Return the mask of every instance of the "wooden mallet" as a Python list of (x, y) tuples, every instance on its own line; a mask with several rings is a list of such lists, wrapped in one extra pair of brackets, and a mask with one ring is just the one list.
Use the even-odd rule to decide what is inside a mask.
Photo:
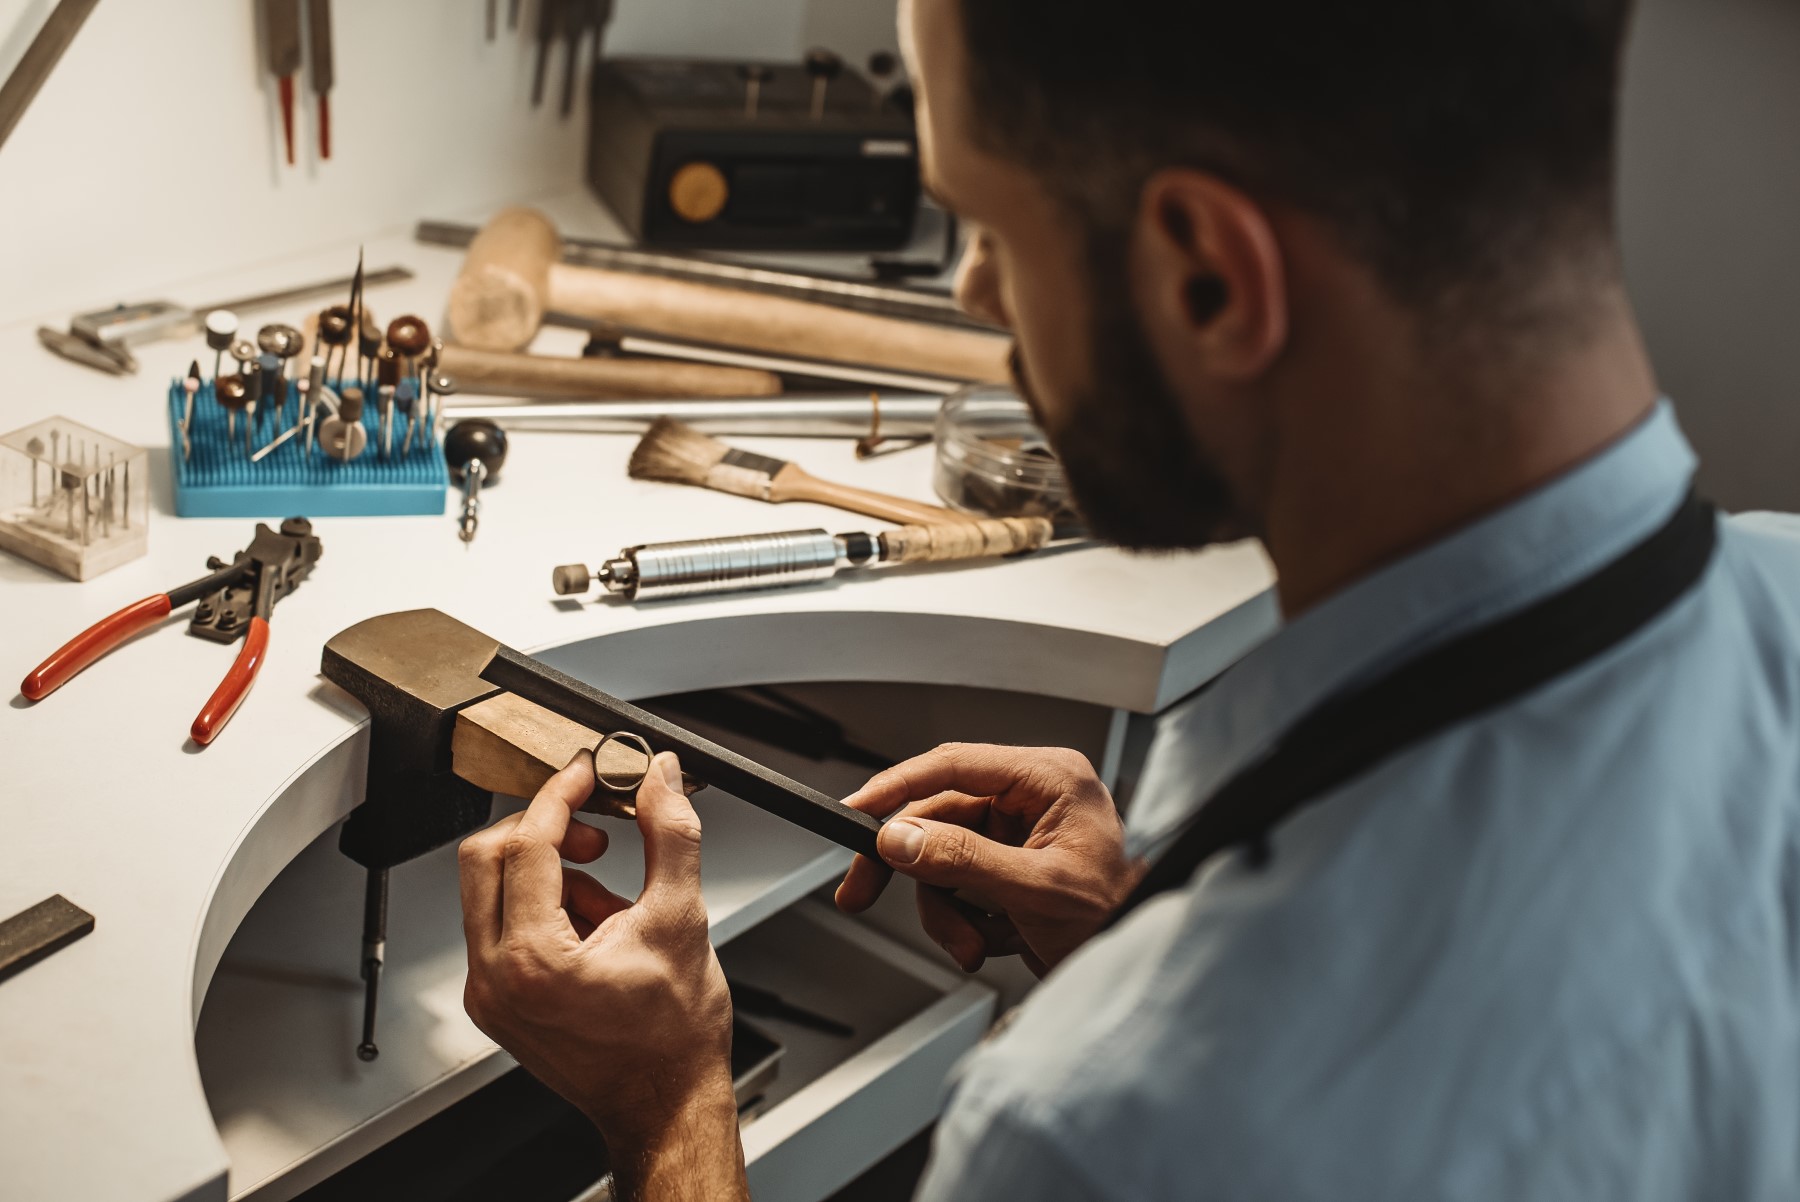
[(1010, 341), (1005, 336), (869, 314), (813, 302), (754, 294), (711, 285), (561, 263), (560, 239), (549, 219), (533, 209), (514, 207), (497, 214), (476, 236), (449, 296), (448, 317), (456, 342), (476, 350), (517, 351), (532, 341), (547, 311), (685, 340), (797, 358), (835, 361), (967, 381), (1007, 382)]

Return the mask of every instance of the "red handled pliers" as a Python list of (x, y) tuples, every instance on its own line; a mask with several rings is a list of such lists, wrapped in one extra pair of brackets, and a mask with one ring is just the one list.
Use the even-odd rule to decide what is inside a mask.
[(40, 701), (113, 648), (191, 602), (199, 601), (187, 633), (225, 644), (244, 638), (245, 644), (227, 674), (192, 725), (190, 733), (196, 744), (209, 744), (230, 719), (249, 692), (266, 653), (272, 608), (307, 576), (322, 554), (322, 543), (304, 517), (284, 520), (278, 532), (259, 522), (252, 544), (228, 563), (215, 557), (208, 560), (209, 575), (173, 590), (145, 598), (96, 623), (59, 649), (25, 678), (20, 691), (29, 701)]

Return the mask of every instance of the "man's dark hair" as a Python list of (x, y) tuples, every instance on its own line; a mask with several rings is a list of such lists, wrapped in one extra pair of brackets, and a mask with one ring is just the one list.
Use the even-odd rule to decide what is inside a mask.
[(1615, 134), (1621, 53), (1632, 0), (1030, 0), (960, 0), (969, 55), (973, 135), (988, 150), (1023, 163), (1091, 223), (1116, 230), (1130, 225), (1144, 180), (1159, 167), (1183, 165), (1209, 170), (1266, 200), (1285, 202), (1322, 219), (1402, 304), (1464, 313), (1491, 311), (1561, 257), (1600, 251), (1610, 271)]

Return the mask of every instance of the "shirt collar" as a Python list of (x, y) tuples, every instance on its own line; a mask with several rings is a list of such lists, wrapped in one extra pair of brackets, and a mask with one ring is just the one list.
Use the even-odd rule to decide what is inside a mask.
[(1280, 734), (1322, 700), (1436, 644), (1510, 613), (1579, 580), (1615, 558), (1666, 521), (1683, 498), (1697, 461), (1665, 399), (1639, 424), (1594, 456), (1518, 500), (1351, 584), (1285, 625), (1200, 694), (1164, 715), (1129, 817), (1131, 840), (1139, 854), (1155, 850), (1224, 781), (1268, 748)]

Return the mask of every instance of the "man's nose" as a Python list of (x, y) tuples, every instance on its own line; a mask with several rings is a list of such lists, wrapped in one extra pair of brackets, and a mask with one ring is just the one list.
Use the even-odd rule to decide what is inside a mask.
[(1003, 303), (999, 268), (991, 241), (985, 231), (976, 230), (968, 240), (957, 270), (954, 287), (955, 298), (960, 308), (973, 317), (1005, 329), (1011, 329), (1010, 317)]

